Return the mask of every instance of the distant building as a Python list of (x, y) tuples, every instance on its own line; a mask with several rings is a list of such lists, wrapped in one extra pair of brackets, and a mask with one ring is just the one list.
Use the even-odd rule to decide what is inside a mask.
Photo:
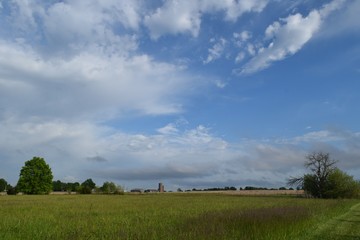
[(133, 193), (144, 193), (144, 190), (139, 188), (135, 188), (137, 189), (131, 189), (130, 192)]
[(145, 193), (154, 193), (158, 192), (158, 189), (147, 189), (146, 188)]
[(158, 191), (161, 192), (165, 192), (163, 183), (159, 183)]

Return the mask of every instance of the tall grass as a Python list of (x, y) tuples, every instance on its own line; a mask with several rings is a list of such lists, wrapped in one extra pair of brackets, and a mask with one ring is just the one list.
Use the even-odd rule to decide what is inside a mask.
[(252, 197), (209, 194), (191, 194), (162, 194), (111, 196), (105, 195), (19, 196), (0, 196), (1, 211), (0, 226), (0, 239), (297, 239), (305, 239), (322, 223), (335, 216), (347, 211), (356, 202), (352, 200), (329, 200), (305, 199), (290, 197)]

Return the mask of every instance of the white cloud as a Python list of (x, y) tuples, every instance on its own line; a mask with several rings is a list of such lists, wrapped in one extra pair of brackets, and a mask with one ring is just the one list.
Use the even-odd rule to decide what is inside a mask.
[(45, 4), (38, 1), (30, 1), (26, 0), (22, 1), (16, 0), (11, 3), (11, 12), (4, 23), (13, 33), (9, 35), (17, 35), (22, 37), (38, 50), (43, 52), (44, 56), (59, 55), (66, 56), (70, 54), (75, 54), (92, 45), (106, 49), (110, 52), (116, 50), (119, 55), (119, 49), (123, 49), (124, 42), (122, 39), (125, 34), (117, 34), (118, 29), (124, 28), (123, 33), (129, 32), (138, 30), (141, 21), (141, 17), (140, 13), (142, 8), (141, 1), (122, 1), (111, 0), (103, 1), (91, 0), (87, 1), (79, 0), (51, 3)]
[(250, 74), (259, 71), (268, 67), (274, 62), (279, 61), (298, 52), (308, 41), (312, 39), (316, 32), (318, 32), (323, 22), (328, 15), (341, 7), (345, 1), (341, 0), (335, 0), (330, 3), (325, 5), (319, 10), (312, 10), (307, 16), (303, 16), (299, 13), (288, 16), (288, 17), (275, 22), (267, 27), (265, 34), (265, 40), (270, 41), (267, 46), (259, 49), (257, 54), (247, 63), (243, 67), (239, 72), (242, 74)]
[(232, 0), (219, 1), (213, 0), (185, 0), (181, 1), (177, 0), (165, 1), (164, 5), (156, 9), (156, 11), (145, 16), (144, 23), (149, 28), (151, 37), (156, 40), (163, 35), (168, 34), (173, 34), (173, 35), (185, 33), (190, 33), (193, 37), (197, 37), (199, 33), (201, 24), (201, 18), (204, 13), (210, 13), (222, 11), (225, 12), (225, 20), (234, 21), (246, 12), (260, 12), (264, 9), (268, 2), (268, 0), (258, 0), (254, 1), (242, 0), (238, 1)]
[(268, 0), (251, 0), (253, 1), (245, 0), (241, 0), (239, 1), (232, 1), (232, 4), (227, 7), (226, 12), (226, 18), (233, 21), (237, 20), (238, 17), (247, 12), (261, 12), (265, 8), (268, 3)]
[(310, 40), (315, 32), (319, 29), (321, 22), (321, 18), (318, 11), (315, 10), (310, 12), (308, 16), (304, 17), (299, 14), (292, 15), (284, 19), (280, 22), (275, 22), (266, 29), (265, 33), (267, 39), (271, 39), (270, 44), (260, 52), (246, 64), (241, 72), (243, 74), (253, 73), (268, 67), (275, 61), (281, 60), (290, 55), (294, 54), (302, 48), (304, 44)]
[(166, 135), (170, 134), (174, 134), (178, 132), (179, 131), (176, 127), (175, 124), (171, 124), (173, 123), (169, 124), (163, 127), (158, 129), (157, 131), (161, 134)]
[[(187, 76), (181, 67), (155, 61), (147, 55), (140, 55), (131, 57), (111, 56), (101, 53), (84, 52), (68, 60), (57, 58), (49, 60), (44, 59), (29, 47), (24, 48), (2, 41), (0, 52), (3, 57), (0, 61), (1, 68), (0, 75), (1, 94), (0, 98), (4, 109), (11, 112), (32, 114), (40, 116), (69, 117), (73, 116), (84, 117), (100, 117), (104, 119), (115, 116), (109, 116), (105, 114), (120, 114), (125, 111), (137, 111), (143, 114), (167, 114), (181, 111), (181, 106), (176, 99), (183, 94), (186, 87), (190, 83), (191, 77)], [(47, 102), (39, 102), (45, 98)], [(11, 104), (5, 105), (6, 101)]]
[(238, 63), (240, 63), (243, 59), (244, 61), (245, 55), (245, 53), (244, 52), (240, 52), (235, 59), (235, 62)]
[(320, 15), (321, 13), (322, 18), (325, 18), (333, 12), (342, 8), (345, 2), (347, 2), (347, 0), (333, 0), (333, 1), (327, 4), (323, 4), (325, 5), (319, 10)]
[(339, 136), (333, 135), (331, 131), (323, 130), (324, 131), (320, 131), (310, 132), (301, 136), (294, 138), (294, 141), (297, 142), (330, 142), (334, 141), (339, 140)]
[(99, 184), (103, 181), (112, 181), (132, 187), (137, 183), (144, 187), (150, 187), (160, 180), (170, 185), (212, 187), (216, 184), (235, 185), (239, 186), (254, 185), (273, 187), (284, 185), (288, 177), (300, 174), (304, 171), (303, 164), (305, 155), (314, 150), (329, 152), (333, 158), (340, 160), (339, 167), (360, 177), (360, 163), (354, 160), (360, 156), (360, 134), (336, 130), (330, 130), (313, 132), (290, 139), (276, 140), (246, 140), (236, 143), (230, 143), (212, 133), (211, 129), (200, 125), (194, 128), (182, 130), (178, 127), (181, 122), (170, 123), (159, 129), (156, 134), (131, 134), (115, 129), (84, 121), (76, 123), (61, 121), (40, 121), (36, 118), (24, 120), (16, 117), (9, 117), (0, 121), (0, 157), (9, 161), (3, 161), (0, 173), (9, 181), (15, 184), (18, 171), (25, 161), (32, 156), (43, 156), (52, 168), (55, 178), (64, 181), (74, 180), (81, 181), (91, 177)]
[(216, 86), (217, 87), (221, 89), (225, 88), (227, 86), (227, 82), (225, 81), (223, 81), (219, 79), (215, 80), (214, 81), (214, 82)]
[(250, 39), (252, 38), (252, 33), (248, 31), (243, 31), (239, 33), (233, 33), (233, 36), (235, 40), (237, 46), (240, 47)]
[(144, 21), (146, 26), (150, 29), (151, 38), (156, 39), (165, 34), (172, 34), (185, 33), (187, 32), (196, 37), (198, 34), (200, 27), (201, 20), (200, 19), (200, 12), (198, 11), (197, 2), (195, 1), (166, 1), (164, 6), (162, 8), (158, 8), (155, 13), (150, 15), (146, 16)]
[[(355, 0), (350, 0), (341, 10), (336, 12), (336, 18), (330, 18), (329, 21), (326, 21), (322, 32), (321, 33), (324, 38), (328, 38), (337, 35), (342, 35), (346, 33), (355, 34), (359, 34), (360, 30), (360, 23), (358, 20), (358, 14), (360, 10), (360, 2)], [(330, 5), (329, 7), (323, 9), (323, 14), (329, 13), (328, 9), (332, 9), (330, 6), (335, 7), (340, 7), (337, 5)], [(342, 3), (342, 1), (338, 1), (337, 3)]]
[(254, 49), (256, 49), (255, 45), (254, 45), (250, 43), (248, 44), (247, 45), (246, 49), (248, 53), (250, 56), (254, 56), (256, 54), (256, 50)]
[(224, 38), (220, 38), (218, 41), (214, 40), (210, 42), (215, 42), (213, 46), (209, 49), (208, 50), (208, 57), (202, 62), (205, 64), (207, 64), (220, 58), (222, 55), (226, 47), (227, 42)]

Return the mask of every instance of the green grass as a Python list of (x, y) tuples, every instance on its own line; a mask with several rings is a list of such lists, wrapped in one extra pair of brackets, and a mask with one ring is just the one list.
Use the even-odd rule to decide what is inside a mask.
[(313, 239), (340, 240), (351, 240), (360, 239), (360, 202), (352, 207), (348, 212), (331, 220), (320, 226), (318, 230), (314, 235)]
[[(330, 200), (308, 199), (285, 196), (261, 197), (237, 196), (210, 194), (193, 194), (186, 193), (182, 194), (116, 195), (57, 195), (35, 196), (0, 196), (1, 211), (0, 226), (0, 239), (164, 239), (310, 239), (315, 233), (319, 234), (319, 230), (326, 223), (335, 217), (343, 215), (359, 201), (353, 200)], [(354, 212), (358, 216), (360, 212)]]

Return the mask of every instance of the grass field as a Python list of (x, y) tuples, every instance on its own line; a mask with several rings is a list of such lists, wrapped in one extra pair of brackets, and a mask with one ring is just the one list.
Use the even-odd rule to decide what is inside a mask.
[[(340, 239), (360, 239), (360, 233), (350, 230), (355, 225), (359, 225), (359, 200), (330, 200), (308, 199), (289, 196), (246, 196), (215, 194), (193, 194), (189, 193), (177, 194), (112, 195), (56, 195), (34, 196), (0, 196), (1, 211), (0, 226), (0, 239), (333, 239), (334, 234), (328, 234), (330, 229), (335, 230), (338, 237), (359, 237), (359, 238), (336, 238)], [(338, 230), (334, 229), (342, 219), (345, 225)]]

